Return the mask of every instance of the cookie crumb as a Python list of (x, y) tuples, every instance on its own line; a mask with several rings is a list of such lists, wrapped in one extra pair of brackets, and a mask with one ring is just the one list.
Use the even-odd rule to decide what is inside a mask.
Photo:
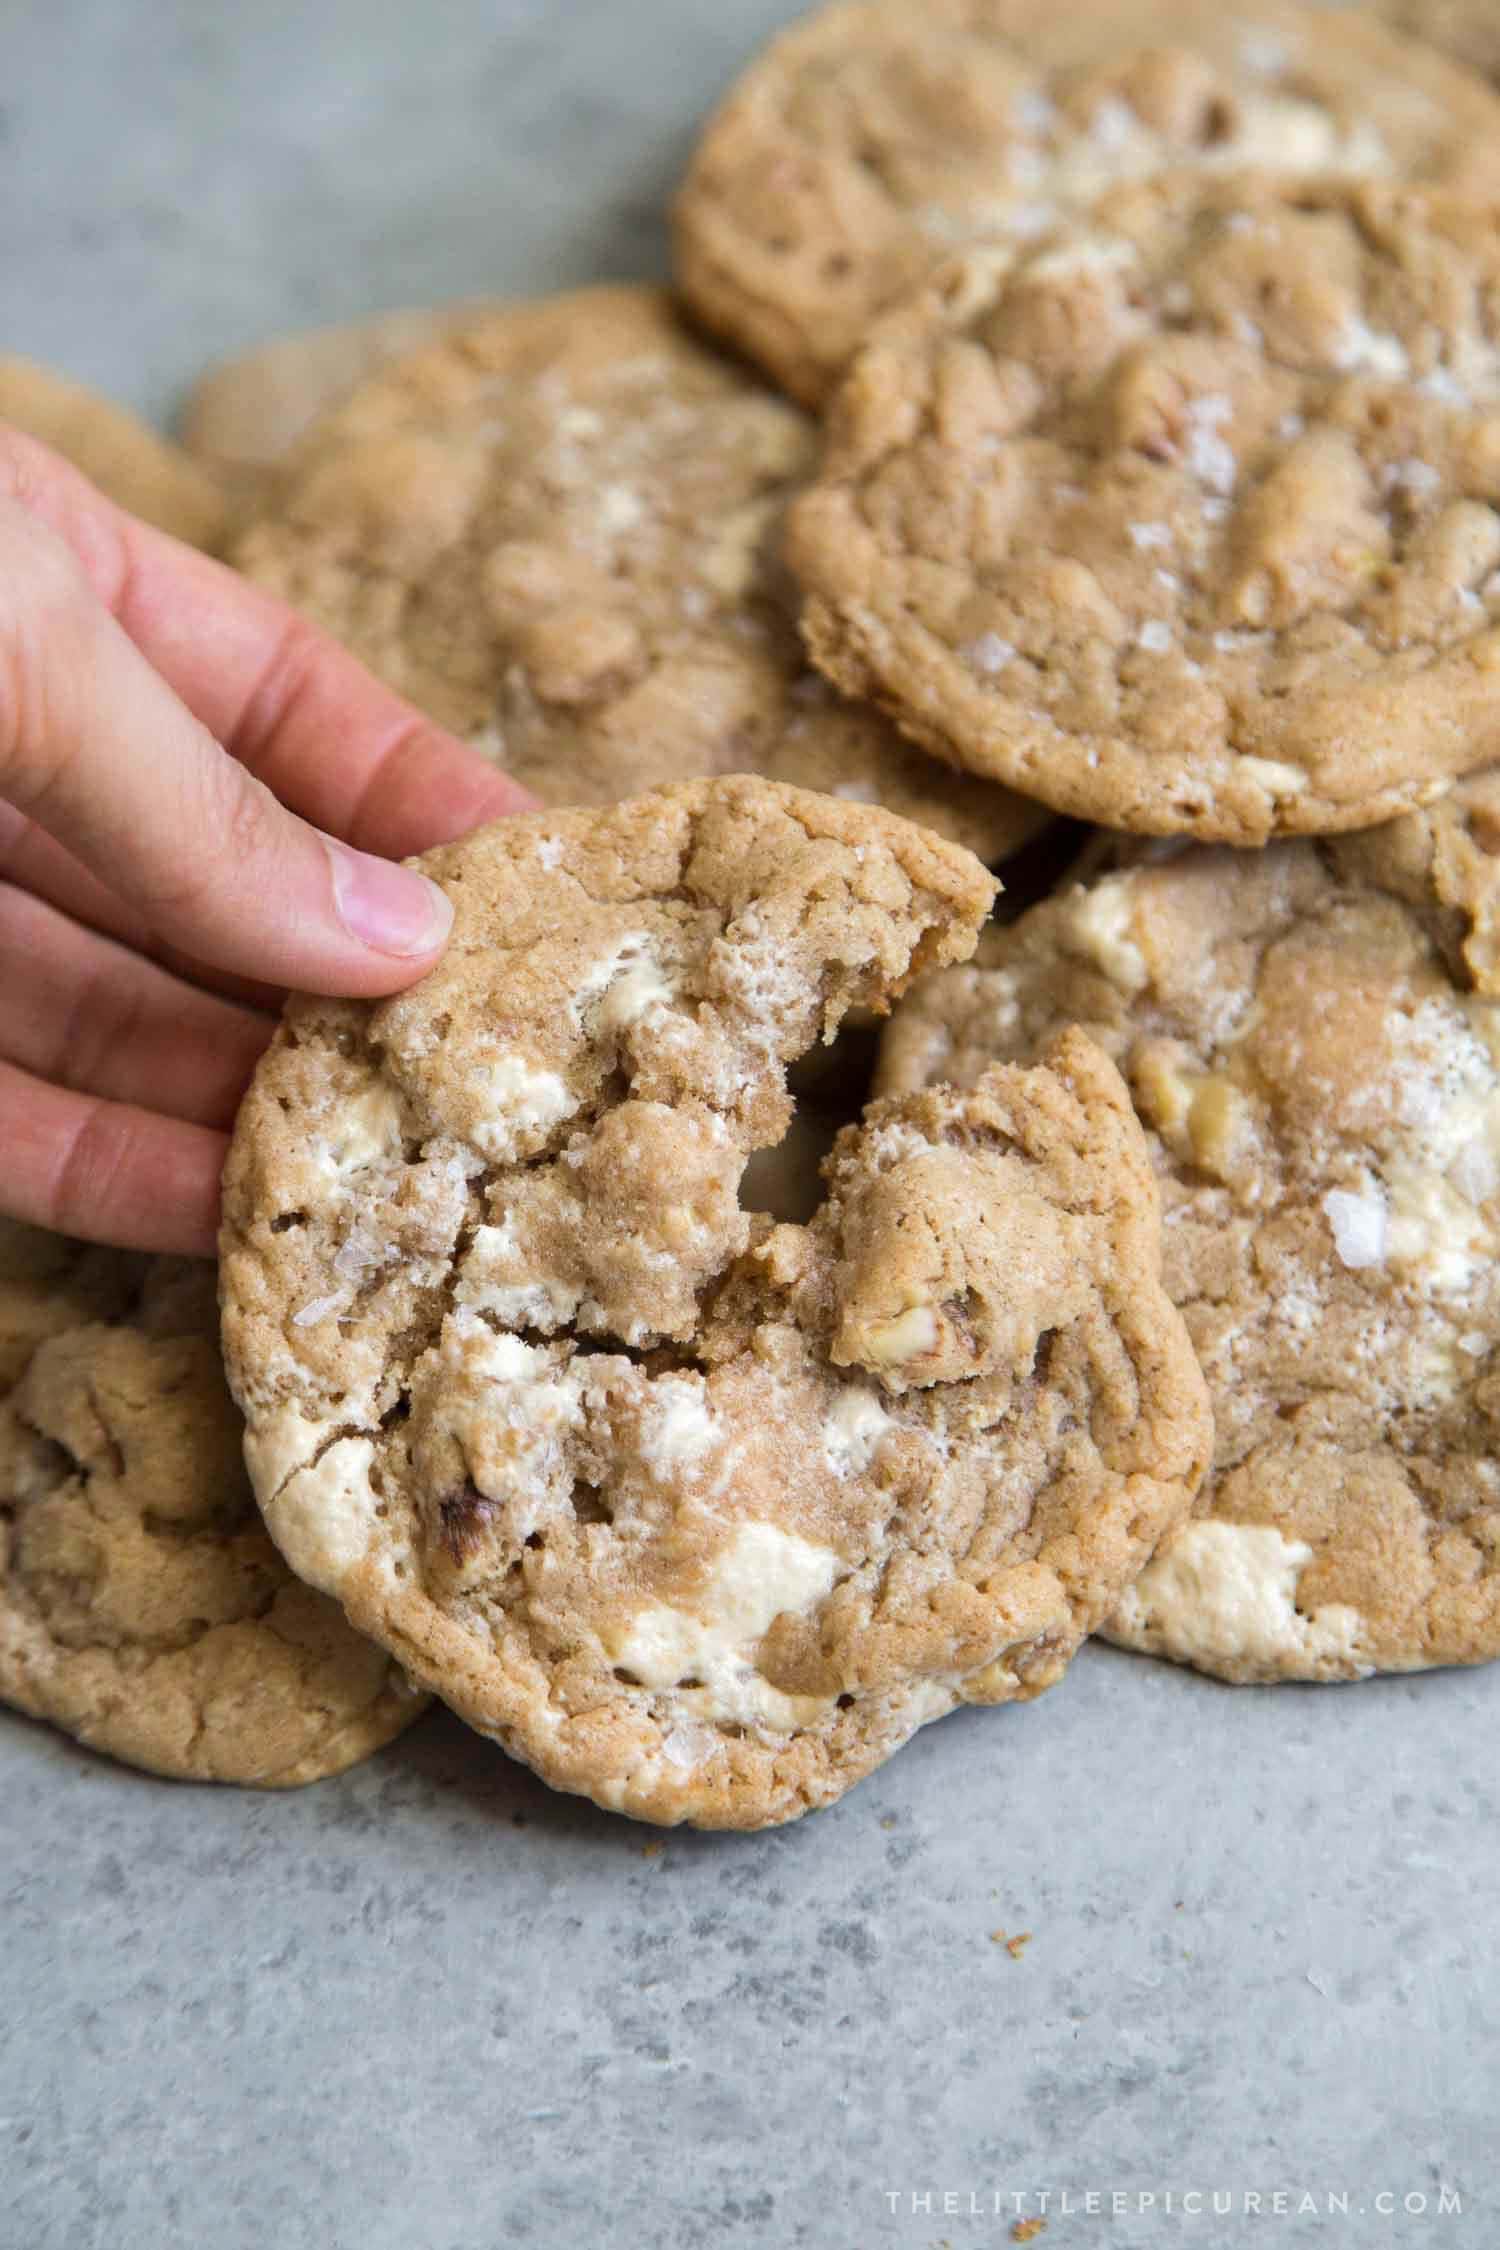
[(1010, 2239), (1015, 2243), (1021, 2244), (1033, 2241), (1046, 2230), (1047, 2221), (1042, 2216), (1034, 2216), (1030, 2218), (1016, 2220), (1010, 2230)]
[(990, 1934), (991, 1942), (1003, 1946), (1012, 1959), (1018, 1961), (1022, 1959), (1026, 1948), (1031, 1941), (1033, 1933), (1027, 1932), (1009, 1935), (1002, 1929), (993, 1930)]

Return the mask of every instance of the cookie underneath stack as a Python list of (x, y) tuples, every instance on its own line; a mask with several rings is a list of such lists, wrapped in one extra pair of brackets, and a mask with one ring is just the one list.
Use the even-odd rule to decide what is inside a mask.
[(1169, 1537), (1106, 1628), (1111, 1637), (1234, 1680), (1347, 1677), (1500, 1657), (1500, 1002), (1476, 993), (1427, 890), (1394, 887), (1342, 841), (1274, 845), (1259, 855), (1181, 848), (1070, 888), (991, 940), (984, 965), (927, 978), (887, 1032), (880, 1079), (889, 1090), (978, 1082), (996, 1061), (1021, 1059), (1078, 1023), (1119, 1062), (1149, 1136), (1164, 1201), (1167, 1288), (1186, 1316), (1214, 1403), (1217, 1453), (1195, 1520)]
[(0, 1228), (0, 1499), (0, 1697), (114, 1757), (175, 1778), (279, 1786), (311, 1782), (358, 1762), (409, 1725), (426, 1703), (395, 1663), (349, 1628), (335, 1606), (293, 1577), (263, 1529), (242, 1464), (242, 1430), (222, 1377), (212, 1268), (190, 1262), (96, 1250), (7, 1224)]
[[(549, 807), (424, 859), (456, 901), (455, 944), (422, 987), (378, 1006), (295, 1001), (242, 1112), (225, 1191), (224, 1333), (269, 1547), (222, 1450), (233, 1427), (201, 1311), (164, 1318), (172, 1271), (53, 1245), (3, 1343), (0, 1694), (138, 1762), (232, 1779), (306, 1779), (370, 1748), (416, 1708), (394, 1665), (558, 1785), (643, 1818), (753, 1828), (828, 1802), (955, 1704), (1023, 1699), (1053, 1683), (1090, 1632), (1237, 1682), (1352, 1679), (1500, 1655), (1500, 1297), (1491, 1278), (1500, 1217), (1500, 98), (1489, 10), (1116, 0), (1070, 11), (1031, 0), (859, 0), (810, 14), (754, 61), (706, 127), (674, 211), (679, 289), (726, 357), (659, 290), (602, 287), (532, 304), (457, 306), (284, 341), (208, 377), (184, 417), (182, 464), (213, 498), (172, 528), (228, 552)], [(54, 411), (49, 433), (127, 498), (136, 443)], [(133, 1560), (153, 1539), (188, 1577), (151, 1596)], [(195, 1571), (224, 1611), (184, 1624)], [(96, 1426), (80, 1401), (130, 1399)]]
[(806, 661), (796, 630), (794, 592), (779, 559), (780, 516), (816, 462), (817, 430), (811, 419), (691, 337), (662, 291), (616, 288), (481, 313), (371, 376), (313, 426), (284, 468), (275, 513), (250, 529), (235, 551), (240, 567), (346, 642), (391, 685), (476, 742), (547, 803), (601, 803), (670, 782), (744, 770), (902, 812), (1000, 862), (1044, 825), (1046, 810), (983, 779), (948, 774), (871, 710), (839, 699)]

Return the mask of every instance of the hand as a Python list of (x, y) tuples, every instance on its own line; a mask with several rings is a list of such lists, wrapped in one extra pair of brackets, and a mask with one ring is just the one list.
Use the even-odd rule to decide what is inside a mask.
[(124, 514), (44, 446), (0, 426), (0, 1211), (74, 1235), (143, 1248), (213, 1255), (227, 1130), (287, 986), (357, 997), (390, 994), (422, 976), (439, 957), (452, 917), (441, 891), (390, 861), (532, 804), (528, 795), (372, 679), (348, 654), (233, 572)]

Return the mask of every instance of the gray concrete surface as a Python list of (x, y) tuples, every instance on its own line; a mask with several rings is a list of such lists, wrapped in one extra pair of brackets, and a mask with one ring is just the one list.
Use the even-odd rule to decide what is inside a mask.
[[(1493, 2250), (1500, 2241), (1496, 1859), (1498, 1674), (1448, 1675), (1328, 1691), (1235, 1692), (1098, 1649), (1038, 1707), (949, 1720), (830, 1814), (761, 1840), (651, 1835), (549, 1794), (450, 1719), (435, 1717), (360, 1773), (286, 1799), (177, 1788), (107, 1767), (39, 1728), (0, 1716), (0, 2250), (587, 2250), (994, 2245), (1050, 2196), (1046, 2250), (1250, 2244)], [(661, 200), (711, 88), (786, 10), (775, 0), (582, 0), (219, 6), (200, 0), (6, 0), (0, 11), (0, 335), (159, 414), (209, 358), (287, 326), (429, 296), (657, 270)], [(1019, 1960), (989, 1936), (1031, 1931)]]

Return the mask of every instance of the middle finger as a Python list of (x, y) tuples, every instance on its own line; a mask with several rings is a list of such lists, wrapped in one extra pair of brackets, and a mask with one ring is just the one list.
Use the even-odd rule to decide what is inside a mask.
[[(38, 1077), (118, 1103), (135, 1104), (194, 1124), (228, 1126), (256, 1061), (274, 1031), (275, 1016), (213, 996), (120, 944), (85, 927), (25, 890), (0, 883), (0, 1055)], [(23, 972), (6, 974), (7, 963)]]

